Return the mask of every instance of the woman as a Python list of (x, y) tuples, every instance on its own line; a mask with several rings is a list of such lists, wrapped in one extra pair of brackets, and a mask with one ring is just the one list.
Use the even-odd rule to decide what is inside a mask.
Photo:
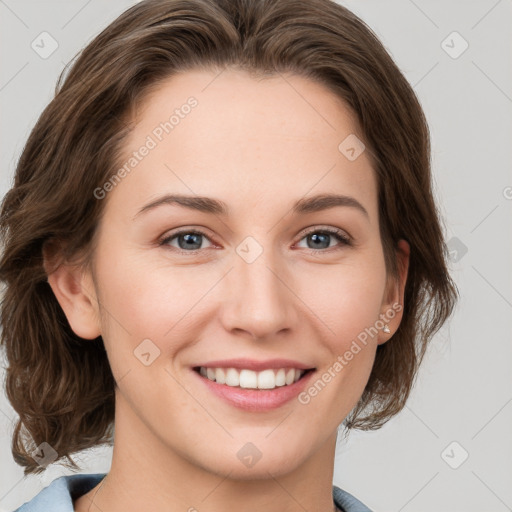
[(362, 511), (370, 509), (331, 482), (338, 429), (377, 429), (404, 407), (427, 344), (451, 313), (457, 292), (446, 268), (446, 250), (431, 187), (429, 134), (422, 110), (410, 86), (371, 30), (351, 12), (329, 0), (145, 0), (126, 11), (84, 49), (33, 130), (17, 166), (14, 186), (5, 197), (0, 218), (4, 244), (0, 276), (6, 287), (1, 319), (8, 363), (6, 394), (20, 417), (13, 437), (13, 457), (29, 474), (42, 472), (47, 465), (67, 458), (76, 470), (71, 454), (104, 443), (114, 444), (109, 474), (61, 476), (18, 511), (46, 510), (50, 502), (70, 511), (192, 510), (255, 510)]

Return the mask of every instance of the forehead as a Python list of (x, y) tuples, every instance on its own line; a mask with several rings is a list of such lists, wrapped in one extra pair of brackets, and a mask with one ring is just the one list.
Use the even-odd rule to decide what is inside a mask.
[(217, 197), (226, 202), (249, 206), (263, 200), (270, 206), (273, 200), (282, 205), (311, 193), (336, 192), (358, 196), (373, 216), (376, 210), (376, 184), (368, 155), (364, 151), (356, 160), (349, 160), (338, 146), (349, 137), (363, 138), (355, 115), (337, 96), (321, 84), (296, 75), (275, 75), (264, 78), (255, 78), (242, 71), (226, 70), (220, 72), (197, 70), (184, 72), (165, 80), (145, 98), (138, 113), (135, 127), (125, 142), (119, 164), (124, 165), (144, 146), (148, 147), (129, 170), (129, 174), (111, 195), (122, 196), (125, 206), (133, 206), (164, 192), (178, 192)]

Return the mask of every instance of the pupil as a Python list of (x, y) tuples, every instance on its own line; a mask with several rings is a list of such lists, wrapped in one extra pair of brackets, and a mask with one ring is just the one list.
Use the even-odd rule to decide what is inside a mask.
[[(185, 248), (197, 249), (200, 248), (201, 243), (199, 239), (201, 235), (192, 233), (191, 234), (187, 234), (179, 236), (179, 240), (185, 240), (185, 244), (184, 247), (183, 247), (181, 243), (179, 244), (181, 248)], [(193, 246), (195, 244), (197, 247)]]
[[(320, 241), (321, 244), (324, 243), (324, 247), (322, 248), (326, 248), (329, 247), (329, 239), (330, 235), (328, 234), (313, 234), (311, 235), (310, 235), (312, 240), (316, 243), (316, 242)], [(316, 246), (312, 248), (318, 248), (318, 244)]]

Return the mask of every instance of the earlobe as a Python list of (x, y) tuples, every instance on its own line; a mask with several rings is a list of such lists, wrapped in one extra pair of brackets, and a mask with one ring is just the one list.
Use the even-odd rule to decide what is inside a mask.
[(48, 282), (68, 321), (73, 332), (78, 336), (85, 339), (94, 339), (101, 335), (99, 324), (98, 304), (92, 280), (79, 266), (62, 262), (55, 268), (54, 255), (50, 255), (50, 250), (43, 248), (44, 266), (48, 276)]
[(410, 254), (410, 246), (404, 239), (398, 241), (396, 253), (398, 270), (398, 276), (389, 280), (389, 285), (386, 290), (386, 297), (383, 304), (380, 317), (384, 325), (379, 333), (378, 340), (378, 345), (382, 344), (389, 340), (397, 330), (400, 324), (403, 314), (403, 310), (405, 290), (409, 266)]

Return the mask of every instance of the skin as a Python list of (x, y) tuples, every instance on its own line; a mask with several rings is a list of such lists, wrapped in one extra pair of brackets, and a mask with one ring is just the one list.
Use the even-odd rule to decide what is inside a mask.
[[(277, 357), (295, 359), (316, 368), (318, 376), (328, 369), (360, 333), (398, 303), (402, 304), (409, 257), (408, 244), (401, 240), (397, 254), (402, 270), (397, 280), (387, 274), (380, 240), (376, 181), (367, 150), (351, 162), (337, 148), (349, 134), (361, 136), (356, 119), (345, 105), (324, 86), (295, 75), (257, 79), (234, 69), (222, 73), (196, 70), (176, 75), (161, 85), (144, 104), (135, 127), (125, 145), (125, 158), (142, 145), (150, 133), (192, 95), (199, 103), (107, 196), (91, 272), (63, 263), (48, 279), (75, 333), (90, 340), (101, 334), (117, 384), (115, 441), (111, 469), (104, 481), (74, 502), (75, 510), (144, 511), (161, 512), (195, 510), (221, 512), (241, 503), (245, 512), (333, 511), (332, 488), (337, 429), (361, 396), (370, 374), (378, 344), (387, 342), (399, 326), (401, 311), (388, 322), (391, 333), (378, 332), (307, 406), (294, 399), (276, 410), (252, 413), (229, 405), (206, 389), (190, 367), (213, 360), (243, 357), (261, 360)], [(136, 216), (137, 211), (166, 192), (219, 198), (229, 207), (229, 215), (221, 216), (167, 204)], [(367, 210), (367, 216), (355, 207), (343, 206), (305, 214), (291, 213), (293, 202), (319, 193), (336, 193), (354, 197)], [(197, 238), (200, 249), (182, 255), (178, 238), (160, 246), (157, 241), (182, 227), (200, 229), (206, 236)], [(321, 233), (323, 228), (337, 228), (351, 237), (352, 245), (345, 245), (332, 235), (315, 247), (305, 228)], [(235, 251), (248, 235), (254, 238), (264, 251), (250, 264)], [(144, 339), (151, 339), (161, 354), (147, 367), (133, 353)], [(249, 441), (263, 454), (253, 467), (245, 467), (236, 454)]]

